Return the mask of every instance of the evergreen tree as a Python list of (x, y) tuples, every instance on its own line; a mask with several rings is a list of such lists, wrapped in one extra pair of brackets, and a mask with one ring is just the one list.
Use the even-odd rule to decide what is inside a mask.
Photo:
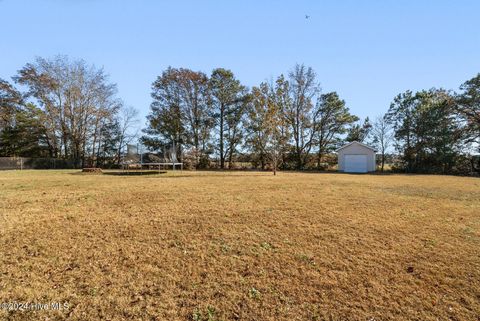
[(368, 143), (368, 141), (370, 137), (370, 133), (372, 128), (372, 124), (370, 122), (369, 117), (366, 117), (362, 125), (358, 124), (354, 124), (348, 129), (348, 133), (346, 139), (347, 142), (351, 142), (355, 141), (363, 143)]
[(455, 166), (458, 156), (463, 151), (462, 128), (455, 113), (455, 102), (450, 93), (442, 89), (432, 89), (419, 92), (415, 94), (408, 92), (398, 95), (394, 100), (386, 116), (388, 121), (394, 128), (397, 150), (401, 153), (403, 165), (408, 172), (419, 172), (450, 173)]
[(329, 92), (331, 93), (322, 94), (318, 101), (319, 108), (318, 125), (318, 133), (316, 138), (316, 142), (318, 147), (317, 167), (321, 168), (322, 157), (336, 148), (340, 140), (341, 135), (347, 132), (347, 127), (359, 119), (357, 117), (351, 114), (346, 106), (345, 101), (340, 99), (336, 92)]
[(0, 156), (15, 156), (40, 157), (44, 156), (48, 147), (45, 140), (45, 129), (43, 125), (44, 113), (32, 103), (25, 103), (21, 93), (15, 89), (12, 85), (0, 78)]
[(464, 132), (465, 137), (468, 143), (476, 143), (480, 153), (480, 74), (462, 84), (460, 88), (462, 92), (457, 98), (456, 110), (463, 121), (465, 125)]

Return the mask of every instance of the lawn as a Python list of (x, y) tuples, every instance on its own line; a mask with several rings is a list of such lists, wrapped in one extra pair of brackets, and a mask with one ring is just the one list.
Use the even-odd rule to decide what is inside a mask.
[[(265, 172), (180, 172), (140, 176), (90, 175), (71, 171), (0, 171), (0, 305), (0, 320), (338, 320), (480, 320), (480, 179), (440, 176), (316, 174), (312, 173), (280, 173), (275, 177)], [(9, 302), (30, 302), (38, 304), (21, 310), (7, 308)], [(40, 309), (40, 304), (61, 303), (61, 308)]]

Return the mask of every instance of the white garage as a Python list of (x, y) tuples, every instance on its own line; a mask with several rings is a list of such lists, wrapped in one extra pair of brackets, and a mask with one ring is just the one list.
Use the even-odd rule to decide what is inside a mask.
[(338, 156), (338, 170), (343, 172), (356, 173), (364, 173), (371, 172), (375, 171), (376, 167), (376, 158), (375, 149), (372, 147), (359, 142), (354, 141), (350, 143), (343, 146), (336, 151)]

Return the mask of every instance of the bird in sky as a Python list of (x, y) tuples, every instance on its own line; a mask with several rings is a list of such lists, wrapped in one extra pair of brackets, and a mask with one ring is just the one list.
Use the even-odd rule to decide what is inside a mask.
[(310, 15), (305, 15), (305, 19), (309, 19), (310, 17)]

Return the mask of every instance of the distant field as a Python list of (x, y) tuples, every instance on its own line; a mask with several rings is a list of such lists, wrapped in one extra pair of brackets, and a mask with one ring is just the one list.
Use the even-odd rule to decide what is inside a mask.
[(280, 173), (277, 177), (261, 172), (180, 172), (141, 176), (86, 175), (73, 171), (0, 171), (0, 302), (68, 303), (68, 307), (58, 311), (8, 311), (4, 305), (0, 311), (0, 320), (297, 320), (480, 320), (480, 179), (441, 176), (369, 175)]

